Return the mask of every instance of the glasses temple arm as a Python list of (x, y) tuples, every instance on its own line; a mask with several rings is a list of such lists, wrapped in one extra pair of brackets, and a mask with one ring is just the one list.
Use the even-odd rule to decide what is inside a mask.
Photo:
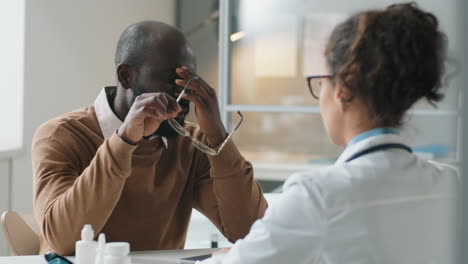
[(222, 143), (219, 147), (217, 151), (216, 150), (216, 155), (218, 155), (222, 150), (226, 144), (229, 140), (234, 134), (238, 129), (242, 123), (244, 118), (241, 112), (239, 111), (237, 111), (237, 112), (240, 117), (241, 118), (239, 122), (236, 126), (232, 131), (233, 132), (229, 133), (225, 140)]
[(181, 99), (183, 95), (184, 95), (186, 90), (189, 86), (192, 81), (194, 80), (198, 80), (200, 78), (197, 76), (195, 76), (191, 78), (184, 87), (180, 94), (179, 95), (176, 100), (177, 104)]

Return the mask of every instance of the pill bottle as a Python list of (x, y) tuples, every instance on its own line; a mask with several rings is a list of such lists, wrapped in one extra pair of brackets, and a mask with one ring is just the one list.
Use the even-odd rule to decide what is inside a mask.
[(129, 255), (130, 251), (130, 247), (129, 243), (125, 242), (112, 242), (106, 244), (105, 254), (104, 259), (104, 264), (131, 264), (131, 259)]

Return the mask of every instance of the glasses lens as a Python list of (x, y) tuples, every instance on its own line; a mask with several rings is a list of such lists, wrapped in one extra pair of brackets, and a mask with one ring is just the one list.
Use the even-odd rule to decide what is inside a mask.
[(169, 125), (179, 134), (183, 136), (189, 137), (193, 142), (194, 146), (201, 151), (207, 154), (212, 155), (217, 155), (217, 152), (211, 148), (207, 146), (191, 136), (189, 132), (184, 129), (178, 122), (171, 118), (168, 121)]
[(310, 86), (312, 95), (316, 98), (319, 98), (320, 94), (321, 86), (322, 86), (322, 82), (321, 78), (312, 78), (310, 81)]
[(172, 118), (168, 118), (170, 119), (167, 119), (170, 126), (179, 134), (183, 136), (190, 136), (190, 133), (183, 128), (177, 121)]
[[(183, 136), (189, 137), (193, 142), (194, 146), (199, 150), (209, 155), (214, 155), (212, 156), (218, 155), (219, 152), (216, 151), (210, 147), (199, 141), (197, 139), (190, 135), (190, 133), (174, 119), (170, 118), (168, 121), (169, 125), (179, 134)], [(234, 133), (239, 127), (241, 124), (243, 120), (243, 115), (238, 110), (239, 117), (240, 115), (240, 120), (238, 124), (228, 136), (218, 149), (218, 151), (221, 151), (225, 144)]]
[(191, 138), (193, 141), (194, 146), (201, 151), (209, 155), (217, 155), (217, 152), (211, 148), (207, 146), (199, 141), (193, 138)]

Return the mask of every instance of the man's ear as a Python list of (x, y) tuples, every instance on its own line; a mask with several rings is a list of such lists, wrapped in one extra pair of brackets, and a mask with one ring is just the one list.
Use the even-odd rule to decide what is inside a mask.
[(133, 87), (135, 83), (136, 77), (136, 72), (134, 68), (126, 64), (118, 64), (116, 72), (118, 81), (124, 89), (129, 89)]

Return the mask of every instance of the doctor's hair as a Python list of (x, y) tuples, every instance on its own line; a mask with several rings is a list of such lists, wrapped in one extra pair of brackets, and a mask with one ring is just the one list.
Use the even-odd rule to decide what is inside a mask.
[(442, 86), (442, 79), (445, 69), (447, 46), (447, 37), (439, 28), (438, 19), (431, 13), (423, 11), (415, 3), (393, 4), (383, 10), (375, 10), (365, 11), (352, 16), (340, 24), (336, 26), (329, 38), (325, 51), (326, 60), (333, 76), (332, 81), (350, 90), (351, 97), (342, 100), (346, 103), (358, 97), (362, 100), (368, 109), (370, 119), (379, 126), (386, 127), (398, 127), (402, 125), (402, 120), (405, 113), (419, 99), (424, 98), (433, 106), (444, 98), (440, 90)]

